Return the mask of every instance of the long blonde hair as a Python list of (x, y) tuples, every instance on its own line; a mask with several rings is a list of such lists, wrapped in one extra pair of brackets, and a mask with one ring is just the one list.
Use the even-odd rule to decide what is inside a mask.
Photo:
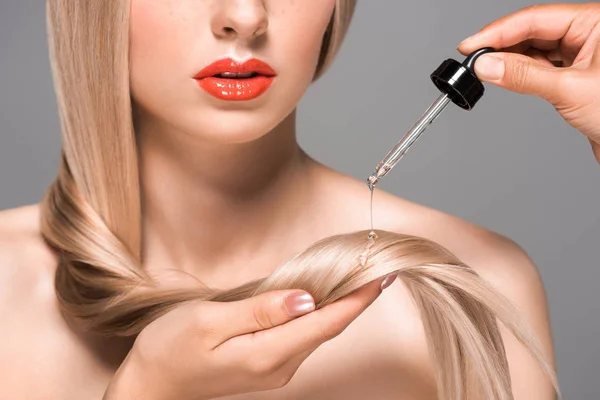
[[(47, 18), (52, 67), (60, 114), (63, 148), (59, 173), (42, 201), (42, 234), (59, 258), (55, 282), (57, 296), (64, 311), (91, 330), (108, 335), (130, 336), (139, 333), (148, 324), (182, 302), (193, 300), (235, 301), (276, 289), (299, 288), (312, 293), (318, 307), (322, 307), (395, 270), (413, 296), (420, 310), (430, 350), (435, 361), (440, 399), (461, 399), (478, 393), (489, 399), (512, 399), (512, 394), (507, 361), (496, 318), (504, 324), (530, 349), (557, 388), (555, 375), (543, 359), (539, 345), (513, 307), (474, 272), (439, 245), (424, 239), (382, 231), (374, 241), (367, 241), (368, 232), (356, 232), (323, 239), (292, 259), (269, 277), (224, 292), (201, 286), (195, 289), (161, 289), (143, 269), (141, 257), (141, 227), (140, 184), (129, 85), (129, 2), (122, 0), (47, 0)], [(335, 10), (324, 38), (315, 78), (319, 78), (331, 64), (343, 41), (355, 8), (356, 0), (337, 0)], [(367, 259), (361, 258), (367, 242), (371, 246)]]

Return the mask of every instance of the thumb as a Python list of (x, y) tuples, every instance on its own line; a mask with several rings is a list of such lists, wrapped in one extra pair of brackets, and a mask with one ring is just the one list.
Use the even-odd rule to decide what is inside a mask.
[(530, 57), (519, 54), (509, 53), (494, 53), (492, 54), (485, 54), (478, 58), (475, 64), (475, 71), (477, 75), (482, 81), (487, 82), (514, 92), (525, 94), (538, 96), (553, 103), (559, 94), (557, 87), (557, 80), (559, 72), (558, 68), (548, 66)]
[(296, 318), (315, 310), (315, 303), (313, 298), (309, 293), (298, 290), (289, 290), (287, 291), (271, 291), (243, 300), (233, 302), (213, 303), (210, 312), (210, 324), (219, 331), (221, 343), (234, 337), (267, 329), (284, 324)]

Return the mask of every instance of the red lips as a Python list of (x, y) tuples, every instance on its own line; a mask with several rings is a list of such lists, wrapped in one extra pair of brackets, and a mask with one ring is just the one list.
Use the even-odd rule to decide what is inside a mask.
[(202, 89), (213, 96), (219, 99), (229, 101), (245, 101), (255, 99), (267, 91), (273, 82), (276, 75), (274, 69), (266, 63), (254, 58), (241, 63), (229, 58), (225, 58), (217, 61), (209, 65), (193, 77), (195, 78)]

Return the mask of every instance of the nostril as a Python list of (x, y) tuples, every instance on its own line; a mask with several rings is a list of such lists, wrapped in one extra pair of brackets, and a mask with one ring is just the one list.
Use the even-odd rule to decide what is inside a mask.
[(234, 29), (230, 27), (224, 27), (223, 30), (226, 34), (231, 34), (235, 32), (235, 29)]

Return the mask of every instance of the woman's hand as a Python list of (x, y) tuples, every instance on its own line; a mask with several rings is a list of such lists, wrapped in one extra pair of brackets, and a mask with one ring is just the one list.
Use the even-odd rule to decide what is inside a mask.
[(278, 388), (287, 384), (303, 361), (321, 344), (337, 336), (375, 300), (386, 286), (381, 279), (315, 312), (312, 297), (304, 292), (294, 291), (269, 292), (246, 300), (231, 303), (195, 302), (182, 305), (147, 326), (138, 337), (131, 351), (112, 381), (104, 397), (105, 400), (164, 400), (168, 399), (189, 400), (209, 399), (223, 396)]
[(550, 102), (569, 124), (580, 131), (589, 138), (596, 159), (600, 164), (600, 2), (591, 2), (583, 4), (557, 4), (532, 6), (491, 23), (475, 35), (467, 39), (459, 45), (458, 50), (465, 55), (479, 48), (490, 46), (502, 52), (487, 54), (476, 60), (475, 71), (480, 79), (515, 92), (539, 96)]

